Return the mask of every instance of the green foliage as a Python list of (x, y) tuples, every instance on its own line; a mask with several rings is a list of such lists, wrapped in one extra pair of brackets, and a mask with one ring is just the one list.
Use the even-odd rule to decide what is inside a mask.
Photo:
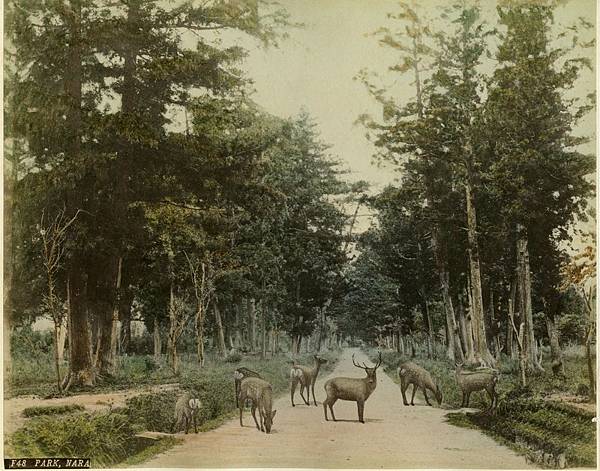
[[(595, 413), (563, 403), (541, 399), (542, 394), (558, 391), (572, 393), (575, 386), (585, 375), (585, 360), (580, 356), (565, 356), (566, 370), (573, 377), (561, 379), (554, 379), (548, 365), (548, 372), (543, 375), (531, 377), (529, 388), (520, 388), (518, 381), (518, 370), (506, 359), (502, 360), (500, 377), (497, 387), (499, 398), (498, 406), (493, 414), (485, 413), (451, 413), (447, 415), (448, 422), (457, 426), (482, 429), (495, 437), (515, 446), (535, 459), (542, 460), (530, 450), (540, 450), (553, 458), (553, 463), (557, 463), (560, 456), (564, 455), (568, 466), (595, 466), (595, 426), (592, 420)], [(461, 395), (454, 379), (454, 368), (448, 360), (416, 358), (411, 359), (429, 371), (438, 383), (443, 393), (444, 404), (457, 408), (461, 402)], [(391, 351), (383, 351), (382, 355), (384, 370), (393, 380), (399, 383), (396, 371), (400, 363), (409, 359)], [(472, 395), (470, 406), (483, 409), (489, 405), (487, 396), (483, 393)], [(369, 357), (374, 360), (377, 355), (376, 350), (368, 350)], [(401, 400), (400, 390), (398, 391), (399, 402)]]
[(10, 456), (59, 457), (91, 457), (93, 467), (108, 467), (124, 459), (130, 452), (136, 430), (125, 415), (112, 413), (106, 414), (77, 414), (64, 417), (42, 417), (33, 419), (22, 428), (17, 431), (9, 438)]
[(170, 433), (174, 424), (174, 414), (177, 395), (177, 391), (167, 391), (163, 392), (138, 395), (126, 400), (126, 407), (123, 412), (128, 418), (130, 422), (139, 424), (145, 430)]
[(167, 436), (153, 440), (136, 437), (136, 439), (138, 452), (129, 456), (123, 461), (119, 463), (119, 467), (126, 467), (139, 466), (146, 462), (151, 458), (168, 450), (176, 445), (180, 444), (182, 440), (175, 437)]
[(64, 405), (42, 406), (27, 407), (23, 411), (23, 416), (29, 418), (44, 415), (57, 415), (69, 413), (76, 412), (84, 411), (85, 409), (82, 405), (78, 404), (68, 404)]
[(228, 363), (239, 363), (241, 360), (242, 362), (243, 357), (240, 352), (234, 352), (226, 357), (225, 361)]
[[(595, 466), (596, 462), (596, 441), (595, 426), (592, 420), (594, 414), (561, 404), (537, 399), (514, 399), (500, 401), (494, 414), (468, 414), (464, 417), (471, 423), (522, 447), (540, 450), (553, 456), (556, 461), (563, 453), (568, 467), (589, 466)], [(459, 425), (465, 418), (454, 424)]]

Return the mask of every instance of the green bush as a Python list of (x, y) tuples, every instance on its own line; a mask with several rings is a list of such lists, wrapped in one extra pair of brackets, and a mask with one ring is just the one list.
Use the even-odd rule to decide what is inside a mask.
[(174, 414), (177, 395), (176, 391), (164, 391), (159, 393), (145, 394), (133, 397), (126, 400), (126, 406), (123, 411), (130, 421), (139, 425), (144, 430), (170, 433), (174, 424)]
[(22, 415), (26, 417), (34, 417), (44, 415), (56, 415), (70, 413), (78, 411), (84, 411), (85, 409), (82, 405), (78, 404), (68, 404), (66, 405), (40, 406), (28, 407), (23, 410)]
[(64, 417), (55, 417), (45, 416), (34, 419), (10, 436), (8, 454), (14, 456), (53, 457), (74, 457), (91, 458), (93, 467), (105, 467), (110, 466), (122, 460), (130, 453), (136, 431), (129, 419), (125, 415), (114, 413), (102, 414), (77, 414)]
[[(498, 437), (499, 436), (511, 442), (536, 450), (540, 450), (557, 458), (564, 454), (568, 466), (595, 466), (595, 427), (592, 421), (593, 413), (563, 404), (523, 395), (519, 396), (514, 395), (510, 400), (501, 400), (494, 414), (470, 414), (464, 415), (465, 419)], [(464, 425), (453, 416), (450, 422), (458, 425)]]
[(238, 352), (235, 352), (231, 354), (227, 356), (228, 357), (224, 360), (228, 363), (238, 363), (243, 359), (242, 355)]

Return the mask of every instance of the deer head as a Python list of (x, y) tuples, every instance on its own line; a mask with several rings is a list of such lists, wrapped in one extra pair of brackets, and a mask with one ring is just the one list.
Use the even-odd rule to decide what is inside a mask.
[(321, 357), (317, 355), (314, 355), (315, 363), (316, 365), (320, 365), (325, 364), (329, 361), (328, 360)]
[(381, 365), (382, 358), (381, 356), (381, 352), (379, 352), (379, 358), (377, 364), (373, 367), (367, 367), (365, 363), (363, 361), (363, 366), (357, 364), (354, 358), (354, 354), (353, 353), (352, 359), (354, 366), (358, 367), (359, 368), (364, 369), (367, 375), (367, 382), (370, 383), (375, 383), (376, 381), (376, 372), (377, 368)]
[(270, 412), (269, 411), (265, 411), (264, 416), (264, 425), (266, 433), (270, 433), (273, 422), (273, 419), (277, 411), (275, 410), (274, 410)]

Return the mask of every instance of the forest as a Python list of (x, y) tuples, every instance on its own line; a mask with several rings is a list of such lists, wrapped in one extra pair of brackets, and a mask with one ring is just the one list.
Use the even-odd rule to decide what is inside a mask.
[[(401, 2), (364, 41), (375, 41), (397, 59), (383, 76), (365, 63), (356, 77), (378, 106), (379, 113), (356, 116), (357, 132), (366, 133), (375, 150), (374, 160), (397, 174), (396, 182), (377, 191), (366, 181), (349, 179), (344, 161), (331, 153), (309, 111), (286, 119), (267, 112), (253, 98), (253, 82), (242, 67), (250, 48), (278, 48), (300, 24), (277, 3), (266, 0), (164, 2), (157, 0), (12, 0), (5, 7), (4, 278), (5, 399), (29, 393), (51, 398), (176, 381), (215, 396), (226, 369), (242, 361), (276, 370), (283, 391), (286, 361), (324, 351), (332, 367), (343, 348), (360, 346), (372, 356), (382, 350), (387, 372), (403, 358), (418, 358), (448, 375), (455, 364), (500, 369), (515, 390), (577, 395), (583, 401), (596, 402), (596, 293), (595, 174), (594, 136), (581, 134), (582, 125), (595, 116), (595, 25), (582, 17), (566, 26), (554, 20), (558, 2), (501, 1), (490, 10), (490, 2), (460, 2), (424, 12), (410, 2)], [(229, 399), (204, 417), (217, 422), (234, 407)], [(366, 210), (373, 217), (369, 229), (357, 230), (357, 218)], [(410, 91), (409, 101), (397, 99), (397, 77)], [(51, 331), (32, 329), (43, 318)]]

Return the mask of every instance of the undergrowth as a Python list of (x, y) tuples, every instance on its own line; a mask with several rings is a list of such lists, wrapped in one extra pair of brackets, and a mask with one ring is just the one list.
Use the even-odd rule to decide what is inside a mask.
[[(189, 391), (202, 402), (199, 418), (198, 430), (202, 432), (214, 429), (233, 416), (235, 409), (233, 374), (235, 368), (242, 365), (258, 372), (272, 385), (274, 394), (278, 395), (288, 390), (290, 361), (285, 355), (263, 360), (255, 357), (248, 358), (241, 363), (221, 361), (210, 364), (201, 369), (187, 363), (178, 377), (179, 389), (139, 395), (128, 399), (123, 407), (111, 408), (108, 412), (91, 414), (83, 412), (81, 405), (41, 406), (24, 409), (24, 415), (30, 418), (25, 425), (10, 436), (6, 442), (6, 456), (29, 456), (44, 457), (68, 456), (92, 458), (92, 467), (131, 466), (147, 461), (153, 455), (164, 451), (179, 442), (173, 437), (165, 437), (155, 440), (137, 436), (140, 431), (171, 432), (174, 420), (174, 410), (177, 397), (185, 391)], [(321, 367), (325, 373), (333, 369), (339, 352), (329, 352), (321, 355), (330, 361)], [(298, 362), (309, 365), (313, 363), (312, 354), (297, 358)], [(137, 366), (145, 364), (144, 360), (136, 359)]]
[[(233, 381), (233, 372), (237, 365), (225, 363), (208, 368), (189, 370), (180, 376), (180, 389), (191, 392), (193, 396), (199, 398), (203, 404), (199, 414), (199, 426), (215, 421), (220, 424), (219, 417), (228, 416), (235, 410), (235, 399)], [(171, 432), (174, 420), (174, 411), (177, 398), (181, 392), (173, 391), (165, 391), (157, 393), (142, 394), (127, 400), (124, 412), (130, 419), (143, 425), (146, 430), (162, 432)], [(275, 396), (289, 389), (289, 372), (290, 364), (287, 357), (280, 356), (268, 360), (252, 359), (243, 362), (244, 366), (260, 373), (264, 379), (271, 384)], [(321, 367), (324, 372), (333, 369), (337, 353), (323, 353), (322, 356), (330, 361)], [(313, 363), (312, 355), (306, 355), (296, 359), (301, 363), (309, 365)]]
[[(500, 377), (496, 390), (499, 395), (498, 405), (494, 413), (448, 413), (447, 421), (454, 425), (482, 430), (504, 444), (508, 444), (539, 464), (556, 468), (559, 464), (572, 467), (596, 465), (596, 440), (595, 425), (592, 421), (594, 413), (562, 403), (543, 399), (551, 394), (576, 395), (586, 380), (586, 369), (585, 360), (581, 354), (571, 354), (563, 358), (566, 374), (562, 377), (552, 376), (550, 364), (544, 363), (546, 372), (530, 377), (527, 389), (518, 386), (518, 367), (515, 361), (503, 356), (498, 366)], [(410, 358), (393, 351), (382, 351), (383, 370), (398, 384), (397, 367), (404, 361), (414, 361), (429, 371), (442, 390), (444, 406), (451, 408), (459, 408), (463, 397), (454, 378), (454, 365), (445, 358), (428, 359), (420, 357)], [(487, 396), (484, 391), (471, 394), (470, 407), (484, 409), (489, 405)], [(377, 350), (371, 348), (367, 353), (373, 361), (377, 356)], [(402, 401), (400, 389), (397, 400)], [(412, 385), (408, 390), (412, 394)]]
[(29, 407), (24, 409), (22, 415), (25, 417), (33, 417), (45, 415), (56, 415), (70, 413), (79, 411), (80, 412), (86, 410), (83, 406), (79, 404), (68, 404), (64, 405), (60, 405), (40, 406)]

